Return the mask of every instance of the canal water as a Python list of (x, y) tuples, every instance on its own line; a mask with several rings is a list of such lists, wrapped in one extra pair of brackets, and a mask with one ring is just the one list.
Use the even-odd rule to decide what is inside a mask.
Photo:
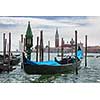
[[(88, 57), (88, 65), (86, 68), (84, 65), (84, 59), (82, 60), (81, 67), (83, 67), (79, 70), (79, 74), (77, 75), (73, 72), (69, 74), (65, 74), (49, 75), (42, 75), (44, 76), (38, 75), (27, 75), (20, 66), (20, 62), (19, 65), (13, 67), (16, 67), (16, 69), (8, 74), (8, 73), (5, 72), (5, 73), (0, 74), (0, 83), (100, 83), (100, 57), (95, 57), (100, 54), (87, 54), (91, 56)], [(53, 58), (57, 55), (54, 53), (51, 54), (51, 59), (55, 59)], [(35, 60), (35, 54), (32, 54), (32, 59)], [(47, 60), (47, 54), (45, 54), (45, 60)]]

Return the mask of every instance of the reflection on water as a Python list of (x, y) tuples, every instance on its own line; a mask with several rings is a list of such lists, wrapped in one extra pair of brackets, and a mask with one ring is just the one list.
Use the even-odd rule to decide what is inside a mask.
[[(92, 57), (88, 57), (88, 65), (85, 69), (84, 64), (84, 58), (81, 64), (81, 68), (82, 67), (79, 71), (79, 74), (77, 75), (76, 76), (74, 72), (73, 72), (69, 74), (64, 74), (48, 75), (42, 75), (44, 76), (38, 75), (27, 75), (23, 70), (22, 68), (21, 70), (20, 64), (14, 67), (16, 67), (16, 70), (13, 71), (8, 74), (9, 73), (4, 73), (0, 74), (0, 82), (3, 83), (37, 83), (35, 82), (40, 83), (38, 82), (43, 83), (94, 83), (94, 82), (98, 83), (96, 82), (100, 83), (100, 58)], [(55, 55), (56, 54), (51, 54), (51, 59), (54, 59)], [(32, 59), (35, 60), (35, 54), (32, 54)], [(47, 54), (45, 54), (45, 60), (47, 60)], [(98, 54), (93, 54), (96, 55)]]

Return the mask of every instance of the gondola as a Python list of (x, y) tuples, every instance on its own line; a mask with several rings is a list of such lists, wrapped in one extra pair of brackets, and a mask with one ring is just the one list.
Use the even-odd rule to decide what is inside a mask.
[(1, 64), (0, 62), (0, 74), (3, 72), (9, 72), (15, 70), (16, 68), (12, 66), (9, 67), (7, 64)]
[[(20, 55), (16, 56), (17, 55), (13, 55), (10, 60), (10, 65), (15, 66), (13, 65), (18, 65), (19, 62), (20, 64)], [(3, 63), (3, 60), (4, 56), (2, 55), (0, 55), (0, 62)], [(8, 63), (8, 55), (6, 55), (5, 58), (5, 63)]]
[(65, 74), (66, 72), (66, 74), (77, 69), (76, 68), (79, 70), (81, 67), (80, 68), (81, 60), (74, 58), (74, 62), (66, 63), (60, 63), (62, 62), (57, 60), (57, 59), (53, 61), (47, 61), (39, 62), (31, 61), (27, 59), (26, 58), (24, 54), (23, 55), (23, 60), (24, 70), (27, 74), (31, 75), (36, 74), (46, 75), (53, 74)]
[(10, 58), (10, 66), (9, 68), (8, 59), (8, 55), (5, 55), (5, 62), (3, 62), (4, 56), (2, 55), (0, 55), (0, 73), (5, 72), (7, 72), (15, 70), (16, 68), (12, 66), (18, 65), (19, 62), (20, 64), (20, 56), (15, 56), (15, 55)]

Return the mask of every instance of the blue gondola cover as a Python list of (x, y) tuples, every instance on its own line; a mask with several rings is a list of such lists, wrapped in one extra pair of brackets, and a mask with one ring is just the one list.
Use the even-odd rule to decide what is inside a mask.
[(62, 65), (56, 62), (51, 60), (52, 61), (48, 61), (38, 62), (27, 60), (26, 64), (27, 62), (27, 64), (38, 65), (42, 65), (55, 66), (60, 66)]

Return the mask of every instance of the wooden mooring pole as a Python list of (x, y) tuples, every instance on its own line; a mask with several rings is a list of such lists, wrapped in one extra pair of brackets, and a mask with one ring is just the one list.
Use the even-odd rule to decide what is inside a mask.
[(10, 63), (11, 51), (11, 33), (9, 33), (9, 47), (8, 56), (9, 54), (8, 59), (8, 66), (10, 70)]
[(4, 60), (6, 57), (6, 51), (7, 43), (7, 39), (5, 39), (4, 44), (4, 56), (5, 54)]
[(71, 53), (73, 56), (73, 48), (74, 42), (73, 37), (70, 42), (71, 46)]
[(26, 49), (26, 38), (24, 38), (24, 52)]
[(61, 59), (63, 59), (64, 54), (63, 53), (64, 47), (63, 49), (64, 42), (62, 37), (61, 42)]
[(37, 37), (37, 41), (36, 50), (36, 62), (38, 62), (38, 57), (39, 45), (39, 37)]
[(85, 68), (87, 65), (87, 35), (85, 35)]
[[(77, 60), (77, 30), (75, 30), (75, 57)], [(77, 61), (76, 62), (76, 74), (78, 74)]]
[(23, 69), (23, 55), (24, 45), (23, 34), (21, 34), (21, 69)]
[(43, 31), (41, 29), (40, 34), (40, 61), (43, 61)]
[(59, 46), (57, 49), (57, 56), (59, 56)]
[(6, 54), (6, 45), (7, 39), (5, 39), (5, 32), (3, 35), (3, 64), (5, 63), (5, 59), (6, 57), (5, 58)]
[(23, 34), (21, 34), (21, 43), (23, 43)]
[(50, 59), (50, 41), (48, 41), (48, 62)]

